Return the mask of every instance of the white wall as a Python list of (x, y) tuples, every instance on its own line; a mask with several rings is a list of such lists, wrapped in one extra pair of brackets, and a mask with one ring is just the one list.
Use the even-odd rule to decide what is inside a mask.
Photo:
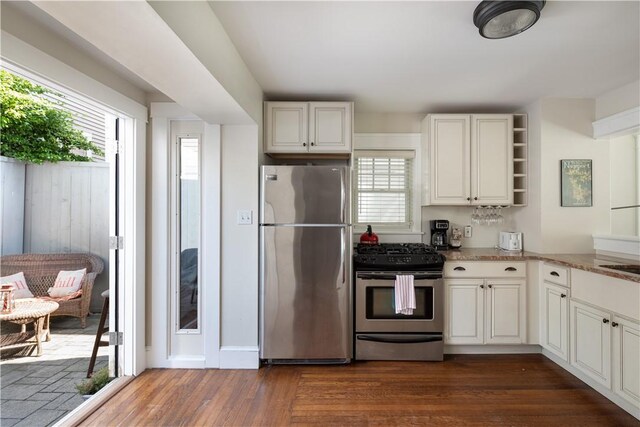
[[(593, 140), (592, 135), (592, 125), (595, 115), (595, 99), (544, 99), (540, 102), (542, 107), (541, 130), (541, 211), (543, 238), (541, 251), (548, 253), (593, 253), (592, 234), (608, 234), (610, 230), (609, 142), (605, 140)], [(560, 207), (560, 159), (592, 159), (593, 207)]]
[(480, 248), (493, 247), (499, 244), (499, 231), (522, 231), (516, 227), (516, 219), (521, 213), (523, 208), (518, 207), (502, 209), (502, 214), (504, 219), (504, 223), (500, 225), (477, 225), (471, 223), (471, 215), (473, 211), (473, 207), (459, 206), (424, 206), (422, 209), (422, 229), (424, 233), (423, 240), (426, 243), (430, 243), (430, 220), (439, 219), (445, 219), (450, 221), (450, 227), (463, 227), (466, 225), (472, 225), (472, 238), (463, 238), (462, 245), (463, 248)]
[(426, 114), (416, 113), (418, 114), (406, 113), (373, 113), (357, 112), (357, 104), (354, 116), (354, 133), (421, 133), (421, 122), (424, 118)]
[(596, 104), (595, 119), (598, 120), (636, 107), (640, 106), (640, 80), (638, 80), (603, 94), (596, 98)]
[[(258, 166), (258, 126), (232, 126), (226, 125), (221, 128), (222, 162), (221, 267), (222, 273), (221, 298), (221, 344), (220, 367), (252, 367), (257, 368), (258, 358), (258, 204), (259, 175)], [(253, 213), (253, 223), (249, 225), (237, 225), (237, 212), (241, 209), (250, 209)], [(240, 364), (241, 361), (247, 361), (255, 365), (249, 366), (249, 363)]]

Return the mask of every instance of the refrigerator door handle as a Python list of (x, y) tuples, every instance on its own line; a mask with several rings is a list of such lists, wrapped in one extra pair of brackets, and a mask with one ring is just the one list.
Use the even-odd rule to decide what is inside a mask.
[(345, 232), (346, 228), (342, 228), (341, 231), (341, 259), (342, 267), (341, 265), (342, 273), (342, 285), (345, 285), (346, 281), (346, 262), (345, 255), (346, 257), (345, 236)]
[(344, 223), (348, 222), (346, 218), (346, 199), (345, 178), (345, 171), (344, 169), (340, 169), (341, 187), (341, 219), (343, 223)]

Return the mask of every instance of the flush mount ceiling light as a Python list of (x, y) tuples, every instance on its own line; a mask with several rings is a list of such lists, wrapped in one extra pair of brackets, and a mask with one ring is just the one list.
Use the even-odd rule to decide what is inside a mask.
[(498, 39), (513, 36), (526, 30), (535, 24), (540, 17), (540, 13), (546, 2), (545, 0), (537, 1), (500, 1), (484, 0), (475, 9), (473, 17), (474, 24), (478, 27), (481, 35), (486, 38), (493, 39)]

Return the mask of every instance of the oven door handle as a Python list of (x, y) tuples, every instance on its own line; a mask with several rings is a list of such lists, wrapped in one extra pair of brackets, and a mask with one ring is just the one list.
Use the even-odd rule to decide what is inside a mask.
[[(365, 273), (357, 272), (357, 278), (365, 280), (396, 280), (396, 274), (382, 273)], [(415, 280), (434, 280), (442, 278), (442, 273), (410, 273), (406, 272), (404, 273), (398, 273), (398, 275), (413, 275)]]
[(356, 335), (357, 340), (376, 342), (384, 343), (405, 344), (419, 343), (436, 342), (444, 340), (441, 335), (437, 335), (420, 337), (399, 337), (395, 338), (385, 337), (381, 337), (366, 335)]

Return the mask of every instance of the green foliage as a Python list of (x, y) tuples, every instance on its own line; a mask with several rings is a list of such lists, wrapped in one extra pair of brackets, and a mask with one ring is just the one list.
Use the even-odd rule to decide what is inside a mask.
[(88, 379), (76, 385), (76, 388), (80, 394), (85, 395), (89, 395), (94, 394), (104, 387), (107, 383), (111, 381), (109, 374), (108, 367), (104, 367), (92, 375), (94, 376)]
[(103, 155), (102, 150), (86, 138), (82, 132), (73, 127), (73, 117), (71, 113), (60, 108), (61, 102), (52, 102), (44, 98), (45, 94), (62, 97), (63, 95), (44, 88), (4, 70), (0, 70), (0, 155), (32, 163), (68, 161), (91, 161), (89, 157), (84, 156), (73, 153), (73, 149), (90, 150), (97, 155)]

